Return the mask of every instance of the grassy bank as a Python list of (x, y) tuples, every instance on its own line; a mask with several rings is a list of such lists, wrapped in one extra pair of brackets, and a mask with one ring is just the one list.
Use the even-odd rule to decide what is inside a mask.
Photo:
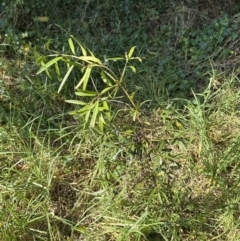
[[(80, 4), (73, 1), (65, 1), (64, 5), (58, 1), (39, 4), (22, 2), (15, 5), (6, 1), (1, 6), (1, 15), (9, 21), (2, 20), (0, 54), (0, 190), (0, 240), (70, 240), (128, 241), (195, 240), (240, 240), (239, 223), (239, 187), (240, 125), (238, 64), (239, 20), (237, 5), (233, 2), (227, 8), (223, 3), (216, 7), (210, 2), (203, 4), (190, 3), (182, 5), (167, 1), (146, 4), (135, 1), (113, 1), (108, 0), (104, 4), (99, 1), (84, 1)], [(61, 82), (70, 67), (59, 61), (59, 72), (53, 64), (48, 70), (36, 75), (37, 71), (49, 61), (54, 54), (69, 55), (74, 52), (69, 41), (69, 34), (73, 35), (83, 46), (91, 51), (119, 77), (124, 66), (124, 62), (107, 63), (109, 57), (124, 57), (132, 46), (137, 46), (133, 56), (139, 56), (143, 61), (132, 60), (137, 72), (126, 71), (123, 87), (130, 93), (136, 92), (134, 98), (137, 104), (143, 103), (135, 120), (127, 102), (132, 99), (123, 98), (124, 91), (109, 101), (111, 120), (106, 122), (102, 133), (97, 126), (89, 127), (81, 116), (69, 115), (69, 111), (81, 108), (65, 101), (88, 99), (75, 96), (75, 88), (84, 73), (75, 68), (59, 93)], [(91, 74), (92, 91), (104, 88), (97, 71)], [(79, 55), (83, 54), (78, 46)]]

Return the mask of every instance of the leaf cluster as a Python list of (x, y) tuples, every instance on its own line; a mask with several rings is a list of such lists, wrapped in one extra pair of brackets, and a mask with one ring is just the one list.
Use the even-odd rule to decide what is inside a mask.
[[(68, 42), (72, 54), (56, 54), (48, 56), (53, 57), (51, 60), (45, 63), (43, 57), (38, 58), (38, 61), (42, 66), (36, 74), (39, 74), (45, 71), (50, 76), (49, 69), (51, 66), (55, 66), (56, 74), (60, 75), (59, 61), (61, 61), (65, 63), (67, 67), (67, 71), (60, 84), (58, 91), (59, 93), (65, 84), (74, 68), (80, 69), (82, 76), (81, 78), (75, 87), (75, 95), (81, 98), (80, 100), (67, 100), (68, 103), (75, 104), (82, 107), (74, 111), (70, 112), (70, 114), (77, 115), (84, 117), (85, 125), (89, 124), (90, 127), (94, 127), (97, 122), (101, 131), (103, 131), (106, 121), (111, 121), (112, 117), (110, 102), (113, 102), (119, 99), (119, 89), (123, 92), (128, 101), (127, 105), (132, 112), (133, 120), (136, 120), (140, 105), (137, 105), (134, 101), (135, 92), (130, 94), (124, 85), (126, 72), (128, 68), (135, 73), (136, 69), (133, 65), (129, 65), (129, 62), (134, 60), (143, 61), (138, 57), (133, 57), (135, 47), (131, 48), (127, 54), (126, 52), (124, 57), (105, 58), (105, 62), (103, 62), (98, 58), (88, 49), (84, 48), (80, 42), (73, 37), (69, 37)], [(107, 65), (111, 61), (117, 62), (120, 61), (126, 62), (119, 76)], [(103, 89), (98, 89), (95, 81), (92, 77), (92, 72), (96, 69), (104, 85)], [(82, 55), (78, 57), (76, 48), (80, 48)], [(75, 45), (73, 40), (77, 43)]]

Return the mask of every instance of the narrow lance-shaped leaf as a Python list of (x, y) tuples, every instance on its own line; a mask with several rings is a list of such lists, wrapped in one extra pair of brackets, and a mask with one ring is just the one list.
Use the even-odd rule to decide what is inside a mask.
[(73, 65), (71, 66), (70, 67), (64, 77), (62, 81), (58, 90), (58, 94), (60, 92), (62, 88), (69, 76), (74, 66)]
[(127, 66), (133, 71), (131, 72), (136, 73), (136, 68), (133, 66)]
[(97, 100), (94, 107), (93, 112), (92, 118), (90, 123), (90, 127), (94, 127), (95, 125), (97, 116), (99, 112), (99, 100)]
[(94, 106), (94, 104), (88, 104), (86, 105), (80, 109), (79, 110), (71, 111), (70, 114), (76, 114), (77, 113), (81, 115), (86, 113), (87, 111), (91, 111), (91, 110)]
[(126, 60), (122, 57), (117, 57), (113, 58), (107, 58), (107, 60), (110, 60), (115, 62), (121, 60)]
[(37, 57), (36, 62), (41, 64), (42, 66), (45, 65), (44, 62), (46, 60), (46, 56), (39, 56), (41, 57)]
[(109, 85), (107, 86), (112, 86), (112, 84), (110, 80), (106, 75), (104, 71), (101, 71), (101, 78), (105, 84)]
[(79, 43), (79, 45), (81, 49), (83, 56), (87, 56), (87, 53), (84, 47)]
[(137, 108), (135, 111), (134, 109), (133, 116), (133, 121), (135, 121), (138, 113), (138, 112)]
[(89, 48), (88, 50), (91, 56), (95, 57), (95, 56)]
[(83, 101), (75, 100), (66, 100), (65, 102), (73, 104), (82, 105), (86, 105), (87, 103)]
[(84, 83), (85, 88), (82, 89), (85, 90), (90, 76), (92, 68), (89, 66), (86, 68), (86, 70), (82, 78), (79, 82), (75, 88), (76, 89), (78, 88)]
[(132, 57), (131, 60), (135, 59), (139, 61), (140, 62), (142, 62), (142, 59), (139, 57)]
[(111, 119), (111, 115), (109, 106), (107, 102), (108, 101), (103, 101), (103, 107), (105, 108), (106, 112), (105, 113), (108, 120), (109, 122)]
[(98, 93), (94, 91), (80, 90), (74, 94), (78, 95), (76, 96), (89, 97), (94, 97), (98, 95)]
[(74, 229), (75, 230), (79, 232), (84, 234), (85, 232), (86, 234), (87, 230), (85, 227), (78, 225), (79, 226), (75, 226)]
[(104, 128), (104, 126), (106, 123), (103, 117), (102, 112), (99, 116), (98, 121), (100, 131), (103, 132)]
[(83, 56), (87, 56), (87, 53), (85, 49), (78, 40), (77, 38), (72, 35), (71, 34), (71, 38), (72, 38), (77, 42), (81, 49)]
[(57, 57), (53, 59), (45, 64), (40, 69), (37, 73), (37, 75), (48, 69), (50, 66), (54, 64), (58, 61), (63, 58), (62, 55), (61, 57)]
[(108, 92), (115, 87), (113, 86), (109, 87), (108, 87), (102, 90), (100, 94), (102, 95), (106, 93), (107, 92)]
[(105, 110), (106, 109), (102, 106), (99, 106), (99, 112), (101, 112)]
[(85, 114), (85, 123), (87, 124), (90, 116), (91, 110), (88, 110)]
[(50, 49), (51, 39), (49, 39), (45, 45), (44, 43), (44, 49), (45, 47), (48, 51)]
[[(50, 74), (47, 68), (45, 71), (47, 75), (50, 79), (52, 79)], [(41, 58), (42, 59), (37, 62), (41, 61), (40, 62), (41, 66), (45, 66), (45, 64), (43, 60), (45, 59)]]
[(48, 69), (45, 70), (45, 71), (47, 75), (51, 80), (52, 78)]
[(137, 46), (133, 46), (130, 50), (128, 54), (128, 58), (130, 59), (131, 58), (134, 51), (136, 47)]
[(117, 83), (118, 82), (117, 78), (116, 78), (112, 75), (106, 71), (104, 71), (105, 75), (107, 75), (110, 79), (114, 81), (114, 83)]
[(39, 22), (48, 22), (49, 21), (49, 17), (47, 16), (37, 16), (32, 18), (34, 19), (32, 20)]
[(56, 62), (55, 65), (55, 69), (58, 79), (60, 79), (61, 75), (60, 69), (58, 65), (58, 62)]
[(131, 100), (133, 100), (137, 91), (137, 90), (132, 93), (130, 95)]
[(82, 61), (93, 63), (91, 62), (96, 63), (100, 65), (103, 65), (101, 61), (102, 60), (100, 60), (97, 58), (93, 56), (81, 56), (76, 58), (79, 60), (83, 60)]
[(75, 50), (74, 44), (73, 43), (72, 38), (69, 38), (68, 41), (70, 48), (73, 54), (76, 55)]
[(104, 123), (102, 122), (100, 116), (98, 119), (98, 123), (100, 131), (103, 132), (104, 128)]

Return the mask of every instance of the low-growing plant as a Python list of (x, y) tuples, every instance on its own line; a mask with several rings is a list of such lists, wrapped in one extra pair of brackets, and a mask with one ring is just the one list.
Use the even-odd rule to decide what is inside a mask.
[[(136, 73), (136, 68), (128, 62), (135, 60), (142, 61), (140, 57), (132, 57), (136, 46), (132, 47), (124, 57), (105, 58), (103, 62), (98, 58), (88, 49), (83, 47), (83, 45), (75, 38), (71, 36), (68, 40), (68, 43), (71, 50), (72, 54), (62, 54), (58, 53), (38, 58), (37, 60), (42, 66), (36, 74), (39, 74), (45, 71), (50, 78), (49, 68), (54, 65), (55, 67), (56, 76), (61, 77), (61, 71), (59, 62), (61, 61), (65, 63), (67, 67), (67, 71), (65, 75), (62, 79), (58, 91), (60, 92), (68, 79), (72, 71), (76, 68), (80, 69), (82, 76), (80, 80), (75, 87), (76, 91), (75, 94), (82, 99), (68, 100), (65, 101), (69, 103), (81, 106), (82, 107), (69, 113), (73, 115), (84, 117), (85, 126), (95, 127), (97, 123), (102, 132), (107, 121), (111, 121), (113, 112), (111, 108), (113, 103), (120, 103), (128, 112), (130, 112), (134, 121), (138, 118), (139, 109), (146, 101), (139, 104), (133, 99), (137, 91), (137, 90), (132, 93), (128, 90), (125, 84), (126, 71), (129, 69), (134, 73)], [(124, 65), (118, 74), (110, 64), (111, 61), (116, 62), (123, 61)], [(94, 76), (95, 71), (102, 81), (101, 86), (98, 85), (98, 80), (94, 78)], [(46, 57), (52, 57), (51, 61), (45, 62)], [(81, 55), (78, 55), (79, 50), (81, 50)], [(125, 99), (121, 98), (125, 95)]]

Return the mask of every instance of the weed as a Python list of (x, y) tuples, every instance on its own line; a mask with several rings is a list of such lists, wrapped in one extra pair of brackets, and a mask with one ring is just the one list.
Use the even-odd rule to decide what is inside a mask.
[[(187, 2), (179, 5), (176, 1), (151, 2), (147, 4), (134, 1), (75, 1), (35, 3), (31, 1), (3, 1), (0, 6), (0, 35), (1, 39), (0, 76), (0, 240), (57, 240), (142, 241), (171, 240), (239, 240), (239, 121), (238, 38), (239, 16), (234, 14), (233, 0), (229, 9), (224, 15), (219, 9), (224, 6), (220, 3), (215, 7), (210, 0), (204, 3)], [(79, 108), (86, 114), (81, 108), (94, 103), (93, 110), (89, 112), (89, 129), (83, 117), (73, 118), (68, 115), (74, 101), (85, 104)], [(101, 113), (104, 117), (104, 131), (100, 133), (93, 124), (98, 124)], [(102, 110), (104, 97), (110, 111)], [(43, 74), (35, 76), (41, 62)], [(132, 75), (133, 65), (137, 66), (138, 72)], [(112, 59), (107, 56), (121, 56), (126, 52), (122, 58)], [(140, 103), (149, 100), (139, 111)], [(107, 114), (111, 114), (111, 121), (107, 122)], [(134, 53), (141, 57), (134, 60)], [(80, 93), (76, 98), (75, 92)]]

